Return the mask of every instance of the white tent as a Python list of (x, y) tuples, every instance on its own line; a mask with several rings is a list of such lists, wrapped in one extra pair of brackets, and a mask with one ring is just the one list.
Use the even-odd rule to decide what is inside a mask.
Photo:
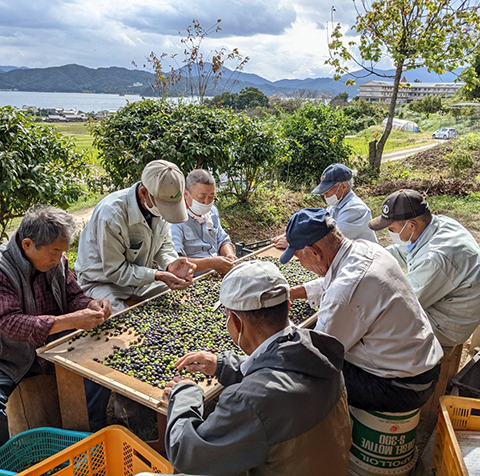
[[(412, 121), (394, 118), (393, 121), (392, 127), (399, 130), (404, 131), (416, 132), (420, 132), (419, 127), (416, 123)], [(382, 126), (385, 126), (387, 122), (387, 119), (384, 119), (383, 123), (382, 121)]]

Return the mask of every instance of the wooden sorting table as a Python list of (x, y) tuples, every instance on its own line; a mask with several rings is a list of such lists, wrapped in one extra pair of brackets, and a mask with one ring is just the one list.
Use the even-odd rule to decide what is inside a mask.
[[(159, 440), (151, 443), (154, 448), (163, 453), (163, 438), (166, 426), (166, 420), (168, 401), (163, 390), (94, 361), (95, 357), (102, 360), (112, 352), (115, 345), (121, 348), (127, 348), (132, 338), (127, 332), (116, 337), (110, 337), (107, 343), (103, 337), (99, 340), (92, 336), (87, 336), (74, 341), (74, 349), (69, 351), (71, 338), (85, 331), (79, 330), (37, 349), (37, 354), (46, 360), (55, 364), (60, 407), (63, 428), (67, 429), (85, 431), (89, 431), (88, 417), (83, 379), (87, 378), (156, 411), (159, 429)], [(206, 402), (214, 398), (220, 394), (223, 388), (218, 382), (208, 386), (206, 380), (198, 384), (204, 389)], [(239, 259), (239, 261), (255, 256), (262, 257), (279, 257), (283, 252), (270, 245), (262, 249)], [(134, 305), (118, 314), (128, 312), (171, 291), (167, 290), (163, 293)], [(310, 327), (316, 322), (317, 313), (302, 323), (301, 327)], [(214, 272), (210, 272), (195, 279), (202, 279)]]

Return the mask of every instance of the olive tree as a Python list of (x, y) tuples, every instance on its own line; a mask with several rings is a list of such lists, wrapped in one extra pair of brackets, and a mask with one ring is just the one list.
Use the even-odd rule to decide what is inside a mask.
[(350, 122), (341, 109), (333, 109), (329, 106), (312, 104), (308, 102), (298, 108), (291, 114), (283, 114), (280, 119), (279, 129), (288, 144), (291, 160), (281, 164), (281, 176), (287, 182), (296, 187), (317, 185), (320, 180), (322, 172), (328, 165), (339, 162), (346, 163), (352, 151), (344, 140), (349, 128)]
[(337, 24), (333, 29), (329, 45), (330, 57), (326, 62), (336, 68), (335, 79), (340, 79), (341, 75), (348, 73), (351, 66), (360, 67), (368, 74), (384, 76), (375, 70), (375, 66), (383, 57), (388, 57), (392, 60), (395, 70), (393, 77), (393, 87), (385, 129), (379, 141), (371, 143), (369, 160), (371, 168), (379, 172), (384, 147), (392, 129), (393, 120), (402, 76), (405, 71), (422, 67), (439, 74), (455, 70), (461, 66), (470, 64), (474, 50), (479, 43), (480, 33), (480, 24), (478, 0), (377, 0), (373, 1), (365, 0), (358, 1), (352, 0), (357, 12), (356, 21), (352, 28), (359, 38), (346, 42), (341, 24)]
[(38, 204), (49, 204), (61, 207), (65, 207), (87, 194), (90, 169), (85, 160), (83, 154), (75, 152), (75, 145), (72, 140), (61, 136), (54, 128), (34, 123), (30, 117), (14, 108), (8, 106), (0, 108), (0, 174), (1, 178), (0, 199), (0, 239), (6, 238), (6, 229), (14, 218), (22, 217), (30, 206)]
[(146, 164), (153, 160), (163, 159), (177, 164), (184, 173), (199, 167), (208, 169), (216, 173), (218, 165), (227, 162), (228, 151), (232, 141), (232, 127), (228, 111), (195, 104), (173, 104), (166, 100), (149, 99), (128, 104), (114, 113), (93, 125), (94, 144), (100, 149), (99, 157), (114, 186), (118, 188), (128, 186), (140, 179), (142, 171)]
[(287, 157), (287, 142), (280, 137), (272, 122), (241, 114), (232, 116), (233, 128), (233, 139), (227, 162), (221, 165), (221, 170), (227, 177), (227, 185), (239, 201), (244, 202), (248, 201), (259, 185), (273, 178), (278, 167)]

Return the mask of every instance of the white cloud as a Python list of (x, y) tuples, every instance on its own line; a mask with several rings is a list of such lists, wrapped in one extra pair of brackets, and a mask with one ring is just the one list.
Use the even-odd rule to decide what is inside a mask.
[[(311, 0), (205, 0), (17, 0), (0, 0), (0, 65), (12, 64), (33, 67), (44, 67), (72, 63), (76, 63), (91, 67), (114, 66), (132, 67), (132, 60), (141, 65), (152, 50), (158, 54), (163, 52), (183, 54), (183, 46), (180, 42), (179, 30), (183, 33), (193, 19), (198, 19), (204, 28), (213, 25), (221, 17), (222, 32), (211, 35), (205, 42), (206, 49), (217, 49), (224, 46), (230, 49), (238, 47), (241, 54), (251, 57), (245, 71), (258, 74), (271, 80), (327, 76), (331, 76), (331, 68), (323, 64), (328, 55), (327, 25), (331, 19), (331, 5)], [(340, 21), (347, 27), (355, 20), (355, 14), (351, 0), (337, 0), (335, 4), (334, 21)]]

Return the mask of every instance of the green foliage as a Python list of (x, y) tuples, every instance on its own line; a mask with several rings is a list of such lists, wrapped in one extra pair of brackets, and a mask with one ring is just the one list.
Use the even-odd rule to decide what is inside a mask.
[(279, 137), (272, 123), (243, 115), (239, 115), (234, 119), (233, 139), (228, 162), (222, 170), (228, 177), (228, 185), (239, 201), (245, 202), (261, 183), (273, 179), (273, 174), (280, 162), (286, 158), (286, 142)]
[(268, 107), (269, 101), (267, 96), (255, 87), (248, 87), (243, 89), (237, 95), (236, 93), (224, 92), (215, 96), (210, 100), (206, 100), (205, 103), (210, 106), (221, 107), (227, 107), (239, 111), (245, 110), (249, 108), (264, 107)]
[(411, 102), (409, 105), (410, 110), (421, 114), (425, 114), (428, 119), (432, 114), (443, 111), (443, 105), (441, 96), (433, 96), (429, 95), (417, 100)]
[(12, 219), (23, 216), (28, 207), (37, 204), (50, 204), (61, 207), (65, 207), (86, 194), (90, 170), (84, 159), (83, 154), (75, 152), (74, 142), (61, 136), (54, 128), (35, 124), (30, 117), (11, 107), (0, 107), (0, 175), (2, 179), (2, 186), (0, 192), (0, 238), (5, 237), (5, 230)]
[(267, 96), (255, 87), (248, 87), (243, 89), (242, 89), (238, 95), (237, 103), (236, 106), (237, 110), (244, 110), (248, 108), (263, 107), (267, 107), (269, 103)]
[(451, 146), (451, 151), (445, 155), (445, 158), (447, 163), (454, 174), (460, 173), (472, 167), (474, 163), (474, 153), (480, 151), (480, 133), (470, 133), (470, 134), (456, 138)]
[(465, 93), (465, 98), (471, 100), (480, 99), (480, 48), (477, 48), (475, 52), (471, 66), (462, 72), (462, 79), (466, 82)]
[(260, 181), (269, 175), (285, 154), (285, 146), (269, 123), (237, 114), (227, 109), (210, 108), (205, 105), (181, 103), (174, 105), (164, 100), (146, 100), (141, 102), (131, 103), (93, 126), (94, 143), (100, 150), (100, 157), (107, 173), (116, 187), (125, 187), (140, 179), (142, 171), (146, 164), (153, 160), (162, 159), (175, 163), (186, 174), (194, 168), (204, 168), (209, 170), (218, 178), (221, 174), (226, 174), (233, 193), (242, 201), (247, 200)]
[(238, 98), (238, 94), (226, 91), (222, 93), (217, 95), (216, 95), (211, 99), (206, 99), (205, 102), (206, 105), (216, 107), (222, 107), (234, 109), (236, 108), (237, 98)]
[(211, 109), (202, 105), (180, 103), (175, 105), (165, 100), (146, 100), (138, 102), (131, 103), (93, 125), (94, 143), (100, 150), (100, 157), (104, 168), (116, 187), (125, 187), (140, 179), (142, 171), (146, 164), (153, 160), (163, 159), (176, 163), (185, 174), (195, 168), (206, 168), (215, 173), (219, 170), (219, 165), (227, 163), (232, 139), (231, 112), (220, 109)]
[(328, 165), (338, 162), (347, 162), (351, 150), (344, 140), (349, 127), (349, 122), (341, 109), (335, 109), (322, 105), (315, 106), (310, 103), (306, 103), (290, 115), (284, 114), (281, 118), (280, 128), (284, 137), (288, 142), (291, 160), (281, 166), (281, 177), (289, 183), (298, 187), (302, 184), (309, 186), (317, 184), (320, 180), (322, 172)]
[(402, 64), (405, 70), (426, 67), (439, 74), (456, 69), (472, 60), (473, 47), (478, 46), (480, 35), (480, 18), (478, 14), (478, 5), (471, 6), (469, 1), (458, 4), (452, 0), (438, 2), (419, 0), (392, 0), (386, 1), (379, 0), (362, 3), (364, 11), (359, 11), (356, 22), (351, 29), (360, 36), (359, 41), (351, 41), (345, 46), (341, 27), (338, 23), (333, 31), (329, 47), (332, 57), (326, 61), (337, 69), (337, 75), (348, 73), (348, 66), (340, 61), (351, 61), (355, 59), (349, 47), (356, 46), (363, 61), (377, 63), (387, 54), (395, 64)]
[(379, 123), (383, 120), (388, 113), (388, 105), (384, 102), (375, 102), (377, 103), (370, 102), (360, 99), (361, 100), (352, 101), (343, 109), (343, 113), (350, 119), (350, 131), (355, 132), (359, 132)]
[[(356, 22), (351, 28), (359, 37), (346, 43), (340, 22), (333, 29), (329, 46), (330, 58), (325, 62), (335, 68), (335, 79), (340, 79), (342, 75), (349, 72), (348, 64), (359, 66), (369, 73), (374, 74), (372, 65), (377, 63), (386, 56), (390, 58), (395, 66), (395, 74), (387, 124), (381, 138), (372, 150), (370, 161), (371, 167), (379, 171), (384, 146), (391, 131), (401, 76), (404, 71), (425, 67), (434, 72), (441, 74), (447, 71), (452, 71), (471, 62), (474, 50), (480, 42), (480, 21), (478, 2), (458, 2), (454, 0), (431, 1), (419, 0), (376, 0), (372, 1), (353, 2), (357, 11)], [(358, 50), (358, 58), (353, 52)]]

